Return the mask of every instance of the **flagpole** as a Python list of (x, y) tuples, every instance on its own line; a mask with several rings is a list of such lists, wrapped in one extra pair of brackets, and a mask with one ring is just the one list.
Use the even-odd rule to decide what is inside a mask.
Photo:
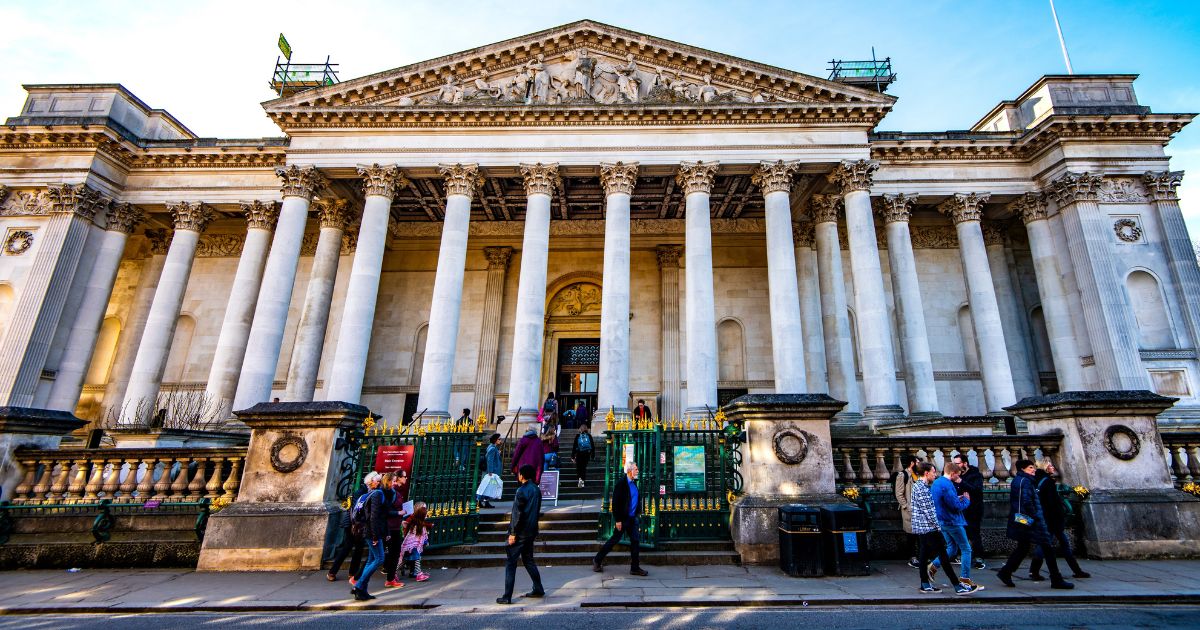
[(1054, 0), (1049, 0), (1049, 2), (1053, 17), (1061, 48), (1068, 74), (1073, 74), (1071, 63), (1063, 35), (1061, 27), (1054, 4)]

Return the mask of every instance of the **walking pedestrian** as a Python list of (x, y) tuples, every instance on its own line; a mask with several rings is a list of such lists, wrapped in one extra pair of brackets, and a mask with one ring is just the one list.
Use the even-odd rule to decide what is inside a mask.
[(414, 506), (413, 513), (404, 520), (402, 533), (401, 556), (394, 570), (398, 574), (403, 572), (403, 566), (407, 560), (413, 562), (413, 571), (411, 575), (418, 582), (427, 581), (430, 577), (428, 573), (424, 572), (421, 563), (422, 553), (428, 542), (431, 524), (425, 520), (427, 516), (427, 505), (423, 502), (416, 502)]
[[(493, 433), (489, 439), (489, 444), (485, 452), (485, 475), (495, 475), (498, 480), (502, 472), (502, 456), (500, 448), (502, 437), (500, 433)], [(481, 507), (486, 508), (491, 508), (496, 507), (488, 500), (493, 497), (486, 497), (478, 494), (477, 499)]]
[(558, 469), (558, 459), (559, 443), (556, 432), (553, 428), (543, 435), (544, 470), (554, 470)]
[(556, 400), (554, 392), (548, 392), (547, 397), (541, 408), (542, 416), (547, 427), (552, 425), (557, 426), (559, 419), (559, 412), (558, 401)]
[(905, 545), (910, 557), (908, 565), (913, 568), (919, 568), (917, 555), (918, 543), (917, 536), (913, 533), (911, 505), (912, 486), (915, 481), (915, 467), (919, 461), (918, 457), (907, 453), (901, 459), (902, 469), (896, 473), (893, 479), (894, 495), (898, 505), (901, 516), (903, 529), (905, 533)]
[[(1058, 541), (1059, 551), (1073, 572), (1075, 578), (1090, 578), (1090, 574), (1082, 569), (1073, 553), (1068, 534), (1065, 532), (1068, 507), (1059, 493), (1057, 484), (1058, 472), (1054, 464), (1048, 460), (1041, 460), (1038, 465), (1038, 469), (1035, 474), (1036, 486), (1040, 503), (1042, 507), (1048, 531), (1052, 538)], [(1043, 581), (1040, 571), (1044, 559), (1041, 546), (1034, 549), (1030, 570), (1030, 581)]]
[(959, 453), (953, 456), (953, 461), (959, 465), (961, 470), (960, 479), (956, 484), (956, 490), (958, 494), (966, 492), (970, 500), (969, 506), (962, 512), (966, 522), (966, 529), (967, 537), (972, 549), (973, 570), (987, 570), (987, 565), (983, 559), (985, 553), (981, 536), (981, 528), (984, 515), (984, 499), (983, 490), (985, 481), (978, 467), (970, 464), (968, 457), (963, 453)]
[(572, 459), (575, 465), (578, 481), (578, 487), (582, 488), (586, 486), (587, 469), (595, 449), (593, 437), (590, 433), (590, 424), (585, 422), (580, 427), (579, 432), (576, 436), (572, 448)]
[[(363, 536), (355, 533), (352, 526), (350, 509), (344, 509), (341, 516), (342, 537), (339, 545), (335, 552), (332, 564), (327, 576), (327, 580), (332, 582), (337, 580), (337, 574), (348, 555), (351, 559), (348, 571), (352, 584), (360, 568), (365, 542)], [(351, 496), (350, 505), (354, 506), (361, 496), (365, 495), (368, 490), (366, 487), (361, 487)]]
[(365, 512), (363, 516), (364, 537), (368, 543), (367, 547), (368, 559), (359, 576), (353, 581), (351, 593), (355, 600), (364, 601), (376, 598), (368, 593), (369, 580), (385, 561), (385, 547), (388, 541), (387, 524), (388, 509), (384, 502), (384, 494), (380, 487), (382, 475), (373, 471), (363, 479), (369, 489), (362, 507)]
[(918, 536), (918, 560), (920, 576), (920, 592), (927, 594), (942, 592), (932, 582), (930, 568), (935, 557), (941, 562), (950, 583), (954, 588), (956, 595), (969, 595), (979, 590), (976, 586), (963, 583), (957, 577), (947, 555), (944, 539), (940, 533), (935, 506), (930, 491), (930, 486), (936, 477), (935, 467), (930, 463), (921, 461), (915, 469), (916, 478), (912, 485), (912, 525), (913, 533)]
[(648, 572), (641, 568), (639, 562), (639, 553), (640, 537), (638, 516), (642, 513), (642, 509), (637, 481), (639, 472), (636, 463), (630, 461), (625, 464), (625, 479), (616, 483), (610, 502), (614, 529), (612, 534), (594, 558), (592, 563), (593, 571), (602, 572), (604, 559), (624, 536), (628, 536), (631, 560), (630, 574), (638, 576), (647, 576)]
[(1001, 582), (1010, 587), (1015, 587), (1012, 576), (1034, 544), (1041, 549), (1051, 577), (1051, 589), (1071, 589), (1075, 586), (1064, 579), (1059, 570), (1053, 549), (1050, 544), (1050, 535), (1034, 478), (1035, 466), (1032, 461), (1023, 459), (1016, 462), (1017, 475), (1012, 482), (1010, 490), (1010, 506), (1007, 527), (1007, 537), (1017, 542), (1017, 546), (997, 574)]
[(512, 457), (511, 469), (515, 476), (524, 465), (531, 465), (536, 471), (533, 480), (536, 484), (540, 480), (541, 472), (544, 462), (544, 451), (543, 442), (538, 435), (538, 425), (531, 424), (515, 446)]
[(522, 562), (533, 583), (533, 589), (524, 596), (530, 598), (543, 598), (545, 593), (538, 569), (533, 557), (534, 542), (538, 532), (538, 519), (541, 503), (541, 492), (534, 480), (538, 468), (529, 464), (524, 464), (517, 470), (518, 480), (521, 484), (514, 496), (506, 548), (507, 557), (505, 571), (505, 589), (503, 595), (496, 600), (497, 604), (511, 604), (515, 582), (518, 559)]
[[(966, 521), (963, 513), (970, 505), (969, 495), (956, 489), (960, 479), (960, 465), (951, 461), (944, 466), (944, 475), (934, 480), (930, 490), (934, 504), (938, 524), (945, 541), (947, 558), (960, 557), (962, 565), (959, 581), (964, 584), (975, 585), (970, 577), (972, 562), (973, 548), (968, 539), (965, 527)], [(929, 571), (932, 579), (940, 565), (940, 560), (935, 558)], [(981, 585), (977, 585), (979, 591), (985, 588)]]
[(401, 469), (400, 471), (385, 473), (381, 485), (384, 495), (384, 503), (387, 509), (388, 543), (386, 549), (384, 569), (386, 578), (385, 587), (390, 588), (403, 587), (396, 574), (396, 566), (401, 555), (402, 529), (405, 515), (403, 510), (403, 506), (406, 500), (406, 488), (407, 478)]
[(652, 412), (643, 399), (639, 399), (632, 413), (632, 416), (635, 421), (642, 422), (648, 422), (652, 420), (653, 416)]

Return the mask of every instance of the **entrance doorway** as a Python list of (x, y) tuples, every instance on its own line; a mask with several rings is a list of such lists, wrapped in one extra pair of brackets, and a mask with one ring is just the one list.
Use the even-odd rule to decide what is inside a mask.
[[(598, 339), (564, 339), (559, 341), (555, 384), (555, 388), (564, 427), (569, 428), (578, 426), (582, 420), (589, 419), (596, 409), (600, 344)], [(573, 419), (564, 413), (568, 410), (578, 412)]]

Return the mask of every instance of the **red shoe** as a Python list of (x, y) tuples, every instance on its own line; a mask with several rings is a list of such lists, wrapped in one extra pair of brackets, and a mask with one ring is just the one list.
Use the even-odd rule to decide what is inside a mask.
[(385, 587), (392, 588), (397, 588), (405, 586), (403, 583), (397, 580), (394, 580), (385, 582)]
[(356, 579), (354, 575), (350, 576), (348, 581), (349, 583), (352, 587), (356, 587)]

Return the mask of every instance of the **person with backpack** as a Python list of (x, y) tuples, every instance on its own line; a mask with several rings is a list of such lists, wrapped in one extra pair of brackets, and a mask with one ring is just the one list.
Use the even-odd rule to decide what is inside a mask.
[(1047, 526), (1046, 519), (1036, 486), (1034, 475), (1036, 467), (1033, 461), (1022, 459), (1015, 463), (1017, 474), (1011, 483), (1010, 494), (1010, 507), (1007, 526), (1007, 537), (1017, 542), (1017, 546), (997, 574), (998, 579), (1008, 587), (1015, 587), (1012, 577), (1034, 544), (1039, 547), (1048, 566), (1052, 589), (1073, 589), (1074, 585), (1064, 579), (1059, 570)]
[[(502, 470), (502, 456), (500, 447), (502, 436), (498, 433), (494, 433), (490, 436), (488, 446), (480, 462), (480, 469), (486, 477), (481, 481), (481, 487), (493, 476), (497, 485), (502, 484), (500, 477)], [(491, 508), (495, 507), (489, 499), (499, 497), (487, 496), (477, 493), (477, 500), (481, 508)]]
[(544, 457), (544, 470), (558, 470), (558, 457), (559, 443), (556, 430), (553, 427), (542, 436)]
[(351, 580), (352, 587), (351, 594), (355, 600), (364, 601), (375, 599), (368, 591), (370, 578), (385, 563), (385, 549), (388, 539), (388, 528), (387, 524), (388, 510), (384, 500), (384, 494), (380, 487), (383, 476), (373, 470), (365, 476), (364, 483), (369, 489), (354, 506), (351, 515), (352, 527), (356, 527), (367, 542), (368, 560), (360, 575)]
[(546, 427), (557, 426), (559, 420), (558, 413), (558, 403), (553, 392), (549, 392), (541, 410), (541, 415), (544, 421)]
[(907, 454), (901, 457), (902, 469), (896, 472), (892, 480), (895, 496), (901, 516), (903, 529), (905, 533), (905, 545), (910, 554), (909, 566), (913, 568), (919, 568), (917, 553), (918, 544), (917, 537), (913, 532), (911, 505), (912, 487), (915, 480), (915, 467), (919, 460), (915, 455)]
[[(1058, 541), (1059, 550), (1076, 578), (1090, 578), (1090, 574), (1082, 569), (1073, 554), (1069, 538), (1066, 532), (1066, 517), (1070, 514), (1069, 507), (1059, 493), (1056, 481), (1058, 472), (1054, 464), (1048, 460), (1041, 460), (1034, 477), (1047, 528), (1052, 538)], [(1029, 580), (1042, 582), (1045, 578), (1039, 573), (1044, 559), (1041, 547), (1036, 547), (1031, 563)]]
[(402, 538), (401, 531), (405, 516), (403, 506), (407, 499), (407, 476), (403, 470), (385, 473), (381, 486), (384, 493), (384, 503), (388, 512), (387, 520), (389, 540), (386, 549), (384, 569), (386, 578), (385, 587), (390, 588), (404, 587), (402, 583), (398, 580), (395, 569), (401, 554), (401, 546)]
[[(327, 575), (327, 580), (333, 582), (337, 580), (337, 574), (348, 555), (351, 559), (349, 569), (350, 580), (352, 585), (360, 567), (365, 543), (361, 535), (355, 533), (352, 527), (351, 517), (352, 509), (342, 509), (341, 519), (342, 537), (334, 556), (332, 565)], [(366, 494), (367, 488), (361, 486), (352, 496), (350, 502), (351, 508)]]
[(590, 460), (595, 450), (594, 440), (590, 432), (590, 424), (586, 422), (582, 423), (573, 443), (571, 456), (574, 463), (577, 475), (579, 488), (585, 487), (586, 482), (587, 470)]

